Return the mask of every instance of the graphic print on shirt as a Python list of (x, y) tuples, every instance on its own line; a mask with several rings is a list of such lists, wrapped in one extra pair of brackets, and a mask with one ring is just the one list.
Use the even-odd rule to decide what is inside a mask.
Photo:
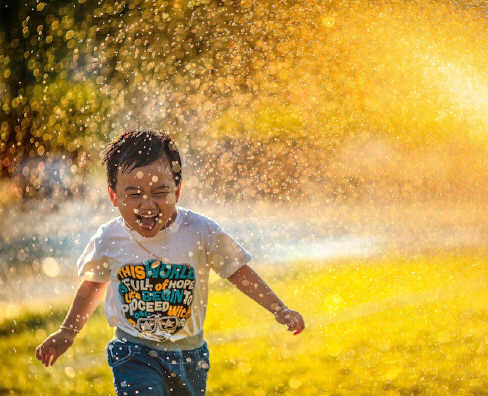
[(119, 281), (119, 293), (122, 299), (122, 310), (129, 323), (139, 331), (145, 333), (161, 333), (174, 334), (185, 326), (185, 322), (191, 315), (191, 306), (193, 299), (193, 292), (195, 285), (195, 273), (194, 268), (186, 264), (167, 264), (157, 260), (147, 260), (142, 264), (128, 264), (121, 267), (117, 274)]

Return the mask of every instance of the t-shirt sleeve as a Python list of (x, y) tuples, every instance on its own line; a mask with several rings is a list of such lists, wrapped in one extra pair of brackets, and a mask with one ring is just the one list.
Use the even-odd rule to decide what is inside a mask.
[(104, 231), (103, 227), (100, 227), (91, 239), (77, 261), (78, 274), (81, 279), (97, 282), (106, 282), (110, 280), (111, 266), (112, 261), (108, 254), (106, 236), (104, 236)]
[(227, 278), (237, 271), (240, 268), (251, 260), (251, 255), (238, 243), (229, 235), (222, 230), (219, 225), (210, 221), (209, 226), (208, 243), (207, 252), (209, 265), (217, 274), (223, 278)]

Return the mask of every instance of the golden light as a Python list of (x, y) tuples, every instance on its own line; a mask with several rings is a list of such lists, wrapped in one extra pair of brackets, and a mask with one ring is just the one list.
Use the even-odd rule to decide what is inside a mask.
[(52, 257), (47, 257), (42, 260), (41, 266), (43, 273), (49, 277), (54, 277), (58, 276), (60, 272), (60, 268), (58, 263), (56, 259)]

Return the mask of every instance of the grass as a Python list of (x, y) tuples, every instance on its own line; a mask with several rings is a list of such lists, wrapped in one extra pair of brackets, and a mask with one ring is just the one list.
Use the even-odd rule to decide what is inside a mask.
[[(222, 280), (213, 280), (205, 330), (211, 353), (211, 367), (208, 384), (208, 395), (440, 395), (488, 395), (488, 287), (488, 258), (482, 254), (445, 254), (406, 258), (394, 257), (332, 263), (322, 266), (318, 263), (297, 263), (279, 274), (269, 270), (264, 275), (274, 290), (292, 307), (302, 311), (308, 327), (300, 336), (294, 336), (274, 321), (273, 317)], [(0, 367), (0, 395), (114, 395), (111, 374), (105, 361), (104, 348), (111, 335), (100, 308), (89, 322), (70, 350), (59, 359), (55, 367), (46, 369), (34, 359), (34, 348), (48, 333), (56, 328), (64, 314), (66, 307), (61, 305), (42, 312), (27, 311), (12, 320), (0, 322), (0, 349), (3, 361)]]

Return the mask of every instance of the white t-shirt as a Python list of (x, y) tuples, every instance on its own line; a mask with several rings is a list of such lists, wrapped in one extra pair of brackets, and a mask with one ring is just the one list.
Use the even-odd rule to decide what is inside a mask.
[(135, 231), (129, 229), (122, 218), (118, 217), (107, 223), (100, 226), (77, 261), (79, 276), (86, 280), (102, 282), (110, 281), (107, 290), (105, 304), (105, 312), (109, 324), (116, 327), (133, 336), (157, 342), (176, 341), (202, 333), (208, 300), (208, 280), (210, 267), (226, 279), (251, 259), (250, 254), (220, 228), (217, 224), (208, 218), (183, 208), (177, 208), (177, 217), (171, 225), (151, 238), (142, 237)]

